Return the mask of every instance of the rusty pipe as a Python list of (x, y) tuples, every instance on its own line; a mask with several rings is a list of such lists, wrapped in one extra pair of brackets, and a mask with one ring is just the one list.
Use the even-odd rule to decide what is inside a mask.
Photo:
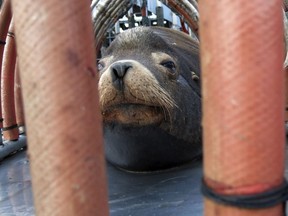
[(142, 0), (142, 4), (140, 9), (142, 17), (146, 17), (148, 15), (147, 12), (147, 0)]
[(2, 99), (3, 119), (4, 117), (3, 126), (3, 134), (4, 140), (12, 141), (13, 140), (17, 140), (19, 136), (19, 132), (18, 127), (16, 120), (14, 92), (14, 84), (16, 56), (16, 48), (14, 36), (14, 30), (13, 21), (11, 21), (9, 29), (6, 40), (7, 44), (4, 51), (4, 58), (2, 68), (2, 75), (1, 79), (2, 89), (1, 93)]
[(21, 80), (23, 89), (23, 97), (31, 170), (34, 200), (36, 215), (43, 216), (48, 216), (52, 215), (59, 216), (67, 215), (72, 216), (80, 215), (87, 216), (95, 215), (108, 216), (107, 187), (103, 150), (102, 129), (98, 101), (98, 78), (96, 72), (96, 59), (94, 47), (93, 34), (90, 12), (89, 1), (65, 0), (61, 1), (55, 0), (48, 1), (44, 0), (35, 1), (31, 0), (22, 1), (14, 0), (12, 4), (15, 20), (15, 31)]
[[(11, 4), (10, 0), (4, 0), (2, 3), (0, 17), (0, 76), (1, 76), (3, 57), (4, 47), (6, 43), (6, 38), (7, 34), (11, 19), (12, 19)], [(2, 105), (1, 107), (0, 105), (0, 128), (4, 127), (3, 126)], [(1, 93), (0, 95), (0, 102), (1, 100)]]
[[(284, 154), (285, 140), (283, 123), (284, 119), (283, 109), (284, 105), (283, 40), (283, 33), (282, 0), (272, 0), (263, 4), (262, 0), (240, 1), (232, 1), (228, 0), (218, 1), (201, 0), (199, 7), (201, 16), (200, 26), (203, 96), (204, 154), (204, 183), (218, 193), (224, 195), (249, 195), (261, 193), (277, 187), (283, 183), (284, 169)], [(205, 198), (205, 215), (214, 216), (228, 215), (239, 216), (279, 216), (283, 214), (281, 204), (263, 209), (243, 209), (227, 205), (222, 205), (210, 199)]]
[(24, 126), (25, 128), (25, 121), (23, 105), (22, 92), (21, 82), (20, 77), (19, 65), (16, 60), (15, 77), (15, 85), (14, 90), (15, 98), (15, 102), (16, 120), (19, 129), (19, 133), (24, 133), (25, 131)]

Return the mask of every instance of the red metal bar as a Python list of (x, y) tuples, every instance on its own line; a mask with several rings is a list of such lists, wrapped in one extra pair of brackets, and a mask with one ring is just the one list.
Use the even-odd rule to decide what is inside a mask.
[(141, 9), (141, 13), (142, 17), (147, 17), (147, 1), (143, 1), (142, 4)]
[[(10, 23), (12, 17), (11, 6), (10, 0), (4, 0), (1, 7), (0, 20), (0, 77), (1, 75), (2, 68), (3, 54), (4, 50), (4, 46), (6, 42), (6, 38), (8, 30)], [(2, 105), (1, 107), (0, 105), (0, 128), (4, 127), (3, 126)], [(0, 96), (0, 101), (2, 101), (1, 98), (1, 93)]]
[(18, 127), (16, 120), (15, 106), (14, 91), (15, 70), (16, 56), (16, 47), (14, 37), (14, 31), (13, 22), (11, 22), (6, 40), (7, 44), (4, 51), (4, 58), (2, 68), (2, 74), (1, 78), (2, 86), (1, 97), (2, 95), (2, 99), (3, 119), (4, 117), (3, 126), (3, 134), (4, 140), (17, 140), (19, 136), (19, 132)]
[(184, 19), (182, 18), (180, 18), (181, 27), (181, 31), (187, 34), (189, 34), (189, 32), (186, 27), (185, 24)]
[(95, 215), (108, 216), (107, 188), (103, 150), (101, 118), (98, 107), (98, 78), (96, 72), (96, 59), (94, 47), (90, 8), (89, 7), (90, 1), (65, 0), (61, 1), (55, 0), (40, 0), (36, 1), (30, 0), (23, 1), (13, 0), (12, 3), (15, 20), (15, 27), (21, 79), (23, 90), (23, 98), (29, 150), (35, 209), (38, 216), (88, 216)]
[(24, 132), (25, 121), (23, 105), (21, 82), (20, 77), (19, 64), (16, 64), (15, 75), (15, 88), (14, 86), (15, 101), (16, 119), (18, 127), (20, 132)]
[[(276, 0), (267, 1), (264, 5), (262, 0), (238, 1), (223, 0), (217, 1), (201, 0), (199, 5), (201, 17), (200, 22), (201, 54), (203, 77), (203, 98), (204, 154), (204, 179), (207, 185), (220, 194), (229, 195), (246, 195), (260, 193), (274, 188), (282, 184), (284, 173), (284, 147), (285, 140), (283, 123), (284, 119), (284, 101), (283, 42), (282, 0)], [(238, 216), (279, 216), (283, 214), (281, 204), (273, 207), (257, 210), (242, 209), (230, 206), (221, 205), (205, 198), (205, 216), (225, 216), (229, 215)]]

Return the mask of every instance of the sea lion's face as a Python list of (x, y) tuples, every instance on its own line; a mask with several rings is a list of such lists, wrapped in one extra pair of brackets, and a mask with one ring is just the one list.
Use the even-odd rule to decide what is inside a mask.
[(172, 30), (167, 30), (163, 28), (152, 28), (144, 27), (128, 30), (118, 35), (108, 48), (106, 53), (99, 62), (98, 69), (100, 74), (99, 85), (100, 104), (103, 120), (106, 159), (120, 168), (136, 171), (147, 171), (171, 168), (193, 160), (201, 154), (201, 131), (200, 127), (201, 111), (200, 86), (193, 78), (199, 78), (199, 72), (198, 43), (194, 43), (190, 37)]
[[(134, 46), (130, 45), (127, 48), (127, 43), (123, 40), (121, 44), (116, 41), (114, 46), (112, 45), (108, 51), (110, 54), (100, 60), (98, 67), (100, 74), (99, 88), (100, 96), (100, 104), (104, 122), (116, 122), (122, 124), (137, 126), (141, 126), (155, 124), (159, 124), (164, 121), (169, 121), (169, 116), (174, 108), (178, 108), (173, 98), (173, 94), (169, 89), (173, 88), (179, 75), (179, 69), (177, 60), (170, 54), (166, 43), (159, 37), (153, 35), (154, 43), (141, 48), (141, 38), (136, 37), (135, 32), (129, 32), (130, 35), (123, 36), (131, 45), (131, 40), (136, 40)], [(157, 39), (157, 47), (153, 46)], [(134, 53), (137, 47), (138, 52)]]
[(160, 53), (151, 53), (149, 57), (141, 56), (144, 58), (150, 58), (149, 60), (154, 66), (144, 64), (132, 58), (126, 59), (117, 59), (113, 56), (105, 57), (101, 62), (101, 64), (105, 65), (101, 73), (99, 85), (101, 110), (105, 122), (117, 122), (123, 124), (131, 124), (135, 126), (140, 126), (152, 124), (157, 124), (163, 121), (171, 111), (172, 108), (176, 106), (175, 102), (168, 91), (163, 88), (153, 73), (151, 73), (151, 69), (158, 74), (159, 77), (171, 77), (176, 76), (177, 72), (176, 65), (172, 57), (164, 53)]

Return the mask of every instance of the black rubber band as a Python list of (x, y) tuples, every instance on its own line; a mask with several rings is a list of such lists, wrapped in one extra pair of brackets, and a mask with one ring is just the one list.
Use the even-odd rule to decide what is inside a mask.
[(267, 208), (283, 203), (284, 205), (288, 198), (288, 185), (286, 181), (280, 186), (264, 192), (263, 193), (248, 195), (223, 195), (216, 192), (205, 183), (205, 181), (202, 181), (201, 191), (203, 195), (207, 198), (212, 200), (217, 203), (231, 206), (236, 207), (248, 209), (260, 209)]
[(0, 40), (0, 45), (5, 45), (6, 43), (6, 41), (4, 41)]
[(11, 130), (15, 128), (18, 128), (18, 125), (16, 124), (14, 125), (12, 125), (7, 127), (3, 127), (2, 130), (2, 131), (6, 131)]
[(0, 118), (0, 122), (3, 122), (5, 120), (2, 118)]
[(15, 34), (13, 32), (9, 32), (8, 31), (7, 36), (14, 38), (15, 38)]

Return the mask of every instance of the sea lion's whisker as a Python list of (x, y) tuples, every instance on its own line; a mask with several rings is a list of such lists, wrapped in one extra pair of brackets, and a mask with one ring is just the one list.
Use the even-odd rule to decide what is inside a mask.
[(141, 93), (145, 103), (149, 101), (147, 100), (145, 95), (142, 91)]

